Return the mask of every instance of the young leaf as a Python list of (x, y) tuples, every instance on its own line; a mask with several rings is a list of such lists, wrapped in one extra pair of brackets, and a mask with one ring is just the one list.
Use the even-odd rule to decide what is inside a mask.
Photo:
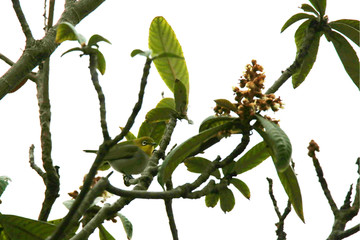
[(89, 40), (87, 45), (90, 46), (98, 46), (97, 43), (100, 42), (106, 42), (110, 44), (111, 44), (111, 42), (105, 38), (97, 34), (95, 34), (91, 36)]
[(357, 45), (360, 46), (360, 42), (359, 38), (360, 34), (360, 23), (358, 20), (342, 19), (340, 20), (334, 21), (329, 23), (329, 25), (331, 28), (336, 30), (343, 34), (351, 40)]
[(262, 137), (269, 147), (269, 150), (276, 168), (280, 172), (285, 171), (289, 166), (292, 151), (292, 147), (289, 139), (283, 130), (279, 126), (272, 122), (266, 119), (259, 115), (255, 115), (259, 121), (266, 131), (264, 131), (260, 128), (256, 128), (256, 130)]
[(83, 51), (83, 49), (79, 47), (74, 47), (76, 48), (72, 48), (64, 52), (61, 56), (61, 57), (70, 52), (77, 51)]
[(0, 176), (0, 196), (2, 195), (9, 183), (10, 180), (11, 182), (11, 179), (9, 177), (5, 176)]
[(315, 14), (317, 16), (319, 16), (319, 14), (313, 7), (308, 4), (302, 4), (300, 8), (307, 12), (311, 12)]
[(243, 195), (245, 197), (248, 199), (250, 199), (250, 190), (246, 184), (242, 181), (241, 180), (236, 178), (232, 178), (230, 181), (230, 183), (234, 185)]
[(360, 88), (360, 80), (359, 71), (360, 73), (359, 64), (359, 59), (356, 53), (352, 47), (349, 43), (344, 37), (337, 33), (333, 31), (329, 32), (331, 33), (327, 33), (328, 38), (331, 40), (343, 65), (346, 71), (359, 90)]
[(292, 167), (290, 165), (286, 170), (282, 172), (278, 171), (277, 172), (284, 189), (288, 196), (291, 203), (294, 208), (295, 211), (299, 217), (303, 222), (305, 222), (304, 218), (302, 202), (302, 198), (300, 188), (295, 174)]
[(205, 203), (207, 207), (209, 207), (213, 208), (217, 205), (219, 198), (219, 193), (211, 193), (205, 196)]
[[(309, 50), (308, 48), (308, 52), (300, 66), (297, 70), (292, 76), (292, 83), (294, 88), (297, 88), (305, 79), (309, 73), (312, 68), (317, 56), (318, 49), (320, 40), (320, 38), (322, 34), (321, 32), (317, 32), (314, 37), (313, 41), (312, 41)], [(298, 29), (295, 34), (295, 40), (297, 48), (297, 54), (302, 50), (304, 41), (305, 41), (307, 37), (307, 33), (310, 22), (308, 21), (302, 24)]]
[(326, 0), (309, 0), (310, 2), (320, 14), (321, 19), (325, 14), (326, 6)]
[(56, 229), (55, 225), (48, 223), (12, 215), (4, 215), (0, 214), (0, 224), (3, 230), (7, 236), (11, 239), (16, 239), (37, 240), (44, 240)]
[(115, 240), (115, 239), (105, 228), (102, 224), (98, 227), (99, 231), (99, 236), (100, 240)]
[[(195, 173), (200, 173), (204, 172), (211, 163), (211, 161), (207, 159), (200, 157), (191, 157), (184, 160), (184, 163), (187, 168), (188, 171)], [(220, 172), (217, 168), (211, 175), (212, 175), (217, 178), (220, 179)]]
[(270, 156), (266, 142), (260, 142), (243, 155), (239, 160), (235, 163), (234, 170), (237, 174), (240, 174), (249, 170), (255, 167), (261, 163), (265, 160)]
[(166, 121), (170, 119), (172, 115), (173, 116), (176, 116), (177, 114), (177, 113), (174, 109), (170, 108), (154, 108), (147, 113), (145, 118), (146, 120), (147, 121), (151, 123), (156, 122)]
[(231, 128), (231, 123), (227, 123), (222, 125), (206, 130), (190, 138), (178, 146), (174, 149), (168, 154), (160, 167), (158, 177), (158, 181), (162, 187), (169, 179), (170, 179), (171, 175), (177, 166), (186, 158), (192, 153), (198, 149), (201, 144), (214, 137), (221, 131)]
[(136, 57), (134, 56), (139, 55), (144, 56), (148, 58), (151, 54), (151, 51), (145, 51), (138, 49), (136, 49), (131, 52), (131, 57)]
[(96, 50), (97, 52), (97, 68), (102, 75), (104, 75), (106, 68), (106, 62), (104, 57), (102, 53), (98, 50)]
[(299, 13), (294, 15), (283, 25), (283, 27), (281, 29), (281, 33), (294, 23), (302, 19), (317, 19), (312, 15), (304, 13)]
[(67, 22), (63, 22), (58, 25), (56, 35), (55, 42), (58, 43), (62, 43), (63, 41), (70, 40), (76, 40), (82, 45), (84, 45), (86, 41), (86, 39), (74, 29), (76, 28), (71, 24)]
[(176, 79), (175, 81), (174, 90), (174, 95), (176, 110), (181, 117), (185, 117), (186, 119), (187, 113), (188, 98), (187, 91), (184, 85), (180, 80)]
[(133, 228), (132, 224), (125, 216), (118, 212), (117, 215), (120, 219), (122, 223), (128, 239), (130, 240), (132, 237), (133, 232)]
[(229, 188), (226, 188), (219, 192), (220, 202), (220, 206), (224, 213), (229, 212), (232, 210), (235, 204), (235, 200), (234, 196), (232, 192)]
[(232, 103), (226, 99), (216, 99), (218, 100), (214, 100), (218, 106), (220, 106), (228, 109), (236, 113), (238, 110), (236, 106)]
[[(184, 57), (181, 46), (173, 30), (166, 20), (162, 17), (155, 17), (150, 25), (149, 36), (149, 47), (152, 51), (152, 56), (155, 57), (161, 55), (159, 54), (168, 53), (173, 54), (177, 56)], [(174, 92), (174, 84), (176, 79), (179, 79), (184, 85), (187, 91), (187, 96), (189, 93), (189, 77), (185, 59), (170, 57), (165, 57), (157, 58), (153, 61), (160, 75), (170, 90)]]
[(160, 143), (160, 141), (164, 132), (166, 127), (166, 123), (164, 122), (154, 122), (152, 123), (145, 121), (141, 124), (138, 134), (138, 138), (145, 136), (148, 136), (152, 138), (156, 143)]

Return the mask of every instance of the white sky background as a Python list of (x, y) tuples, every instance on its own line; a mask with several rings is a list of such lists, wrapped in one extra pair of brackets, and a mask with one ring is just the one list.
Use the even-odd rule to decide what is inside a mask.
[[(288, 1), (284, 0), (266, 1), (212, 1), (107, 1), (87, 17), (75, 28), (87, 38), (96, 33), (102, 35), (111, 41), (113, 45), (101, 44), (100, 49), (107, 59), (107, 71), (100, 79), (106, 98), (109, 132), (114, 138), (119, 132), (118, 127), (124, 125), (136, 101), (144, 62), (144, 57), (130, 58), (131, 50), (138, 48), (147, 50), (148, 30), (153, 17), (164, 16), (173, 28), (182, 46), (190, 76), (189, 118), (194, 121), (194, 125), (188, 125), (185, 121), (179, 122), (175, 130), (170, 147), (196, 134), (202, 120), (213, 114), (214, 99), (221, 98), (233, 100), (232, 87), (237, 84), (246, 64), (255, 59), (264, 67), (267, 77), (265, 84), (268, 88), (294, 60), (296, 50), (293, 36), (299, 24), (294, 25), (280, 35), (280, 29), (289, 17), (301, 10), (296, 8), (307, 1)], [(305, 82), (296, 91), (292, 88), (290, 80), (277, 92), (286, 104), (284, 109), (272, 116), (281, 120), (281, 126), (291, 139), (293, 146), (293, 156), (302, 192), (306, 224), (302, 223), (292, 210), (285, 223), (285, 230), (290, 240), (305, 239), (325, 239), (331, 231), (333, 215), (320, 187), (311, 160), (307, 155), (307, 145), (313, 138), (320, 146), (321, 152), (317, 154), (332, 194), (337, 204), (341, 206), (351, 183), (355, 184), (357, 178), (355, 161), (359, 154), (359, 111), (360, 94), (346, 73), (331, 43), (322, 38), (316, 63)], [(83, 153), (82, 149), (96, 148), (102, 140), (99, 118), (97, 97), (90, 80), (87, 57), (79, 58), (76, 52), (59, 57), (67, 49), (77, 46), (77, 42), (66, 42), (60, 46), (52, 56), (50, 91), (52, 114), (51, 130), (53, 139), (53, 161), (60, 167), (61, 181), (61, 195), (54, 207), (50, 219), (60, 218), (67, 214), (62, 202), (70, 198), (66, 195), (80, 186), (84, 175), (88, 171), (94, 156)], [(276, 239), (274, 224), (278, 221), (268, 194), (267, 176), (274, 179), (274, 191), (282, 211), (286, 204), (286, 197), (270, 158), (262, 165), (238, 177), (250, 186), (251, 196), (250, 202), (235, 190), (236, 206), (230, 213), (224, 214), (218, 206), (213, 209), (206, 208), (203, 200), (174, 200), (173, 206), (180, 239)], [(35, 144), (36, 160), (40, 166), (41, 155), (39, 138), (40, 134), (35, 84), (28, 82), (24, 87), (0, 100), (0, 146), (1, 175), (9, 176), (12, 181), (1, 198), (3, 202), (0, 206), (1, 213), (19, 215), (36, 219), (40, 210), (43, 199), (44, 186), (41, 179), (28, 165), (28, 150), (31, 144)], [(163, 201), (157, 200), (135, 200), (121, 211), (134, 225), (133, 239), (170, 239), (171, 235)], [(0, 41), (0, 52), (15, 61), (21, 54), (24, 47), (24, 37), (10, 1), (0, 1), (0, 27), (2, 34)], [(148, 81), (143, 107), (132, 130), (136, 134), (145, 114), (158, 103), (164, 90), (166, 98), (172, 96), (153, 66)], [(344, 18), (359, 19), (360, 2), (355, 0), (327, 1), (327, 11), (330, 21)], [(43, 37), (43, 0), (33, 1), (20, 1), (35, 38)], [(224, 158), (240, 140), (240, 136), (234, 136), (218, 144), (203, 156), (214, 160), (218, 154)], [(174, 174), (174, 185), (183, 184), (185, 178), (194, 179), (197, 175), (186, 173), (181, 166)], [(125, 239), (121, 224), (105, 224), (116, 239)], [(111, 178), (112, 184), (124, 188), (121, 175), (116, 173)], [(57, 0), (55, 22), (63, 8), (63, 2)], [(0, 61), (0, 74), (5, 73), (9, 66)], [(251, 145), (258, 143), (260, 139), (255, 133), (251, 139)], [(158, 183), (154, 181), (151, 190), (160, 190)], [(359, 216), (348, 227), (359, 222)], [(357, 239), (359, 234), (346, 239)], [(98, 240), (98, 234), (91, 237)]]

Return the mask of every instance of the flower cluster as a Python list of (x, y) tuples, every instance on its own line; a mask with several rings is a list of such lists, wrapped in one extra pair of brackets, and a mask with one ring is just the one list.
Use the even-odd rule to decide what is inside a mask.
[(218, 105), (213, 109), (217, 115), (230, 115), (230, 111), (234, 112), (238, 115), (240, 119), (245, 120), (251, 120), (255, 114), (261, 111), (266, 111), (270, 109), (275, 112), (276, 111), (283, 107), (280, 97), (276, 98), (274, 94), (266, 94), (262, 93), (262, 89), (264, 89), (264, 81), (266, 76), (263, 72), (263, 67), (258, 64), (256, 60), (252, 60), (252, 62), (246, 66), (246, 70), (239, 80), (239, 87), (233, 87), (233, 91), (235, 96), (236, 103), (233, 103), (234, 107), (230, 109), (229, 106), (216, 104)]

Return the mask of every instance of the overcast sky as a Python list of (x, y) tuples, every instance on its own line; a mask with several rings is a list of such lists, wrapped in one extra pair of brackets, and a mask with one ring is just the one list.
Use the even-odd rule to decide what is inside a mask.
[[(131, 50), (138, 48), (147, 50), (148, 30), (152, 19), (157, 16), (164, 16), (175, 31), (182, 47), (189, 71), (190, 81), (189, 117), (195, 124), (189, 125), (184, 121), (178, 123), (171, 144), (180, 143), (198, 132), (198, 128), (203, 119), (213, 114), (214, 99), (223, 98), (233, 101), (232, 86), (236, 86), (246, 64), (255, 59), (264, 67), (267, 77), (264, 86), (269, 87), (294, 60), (296, 50), (293, 36), (299, 24), (295, 24), (280, 35), (280, 29), (287, 19), (301, 10), (297, 8), (306, 0), (298, 1), (277, 0), (273, 1), (211, 1), (140, 1), (107, 1), (75, 28), (87, 38), (94, 34), (100, 34), (111, 41), (113, 45), (101, 44), (100, 48), (107, 61), (107, 72), (100, 79), (106, 98), (108, 123), (111, 136), (119, 134), (119, 126), (124, 126), (136, 100), (143, 66), (145, 59), (141, 57), (130, 58)], [(355, 184), (357, 178), (355, 161), (359, 154), (360, 93), (346, 73), (331, 43), (322, 38), (316, 63), (305, 82), (294, 91), (289, 80), (277, 93), (285, 104), (286, 108), (271, 116), (280, 120), (281, 127), (288, 134), (293, 146), (293, 156), (303, 197), (305, 225), (292, 210), (285, 223), (285, 230), (290, 240), (311, 239), (326, 239), (332, 228), (333, 215), (319, 185), (311, 160), (307, 155), (307, 145), (312, 138), (321, 146), (318, 156), (330, 189), (337, 204), (341, 206), (351, 183)], [(77, 42), (66, 42), (60, 46), (52, 56), (50, 95), (52, 110), (51, 130), (53, 138), (53, 158), (56, 165), (60, 166), (61, 182), (61, 194), (50, 217), (52, 219), (63, 217), (67, 211), (62, 202), (69, 199), (67, 193), (79, 188), (83, 177), (88, 171), (94, 156), (83, 153), (82, 149), (96, 148), (102, 140), (99, 118), (97, 97), (90, 81), (87, 57), (79, 58), (77, 53), (68, 54), (61, 58), (61, 54), (69, 48), (77, 46)], [(286, 205), (287, 198), (277, 177), (272, 161), (268, 159), (258, 167), (238, 177), (251, 189), (251, 201), (247, 200), (235, 189), (236, 205), (230, 213), (224, 214), (218, 206), (213, 209), (206, 208), (203, 200), (174, 200), (173, 206), (180, 239), (276, 239), (274, 224), (277, 220), (268, 192), (266, 177), (274, 178), (274, 189), (281, 211)], [(2, 197), (1, 213), (19, 215), (36, 219), (40, 210), (44, 191), (42, 180), (28, 165), (28, 149), (31, 144), (35, 144), (36, 159), (39, 163), (41, 155), (39, 137), (40, 133), (35, 83), (28, 82), (22, 89), (0, 100), (1, 164), (0, 174), (13, 179)], [(135, 200), (121, 211), (134, 225), (133, 239), (170, 239), (171, 235), (163, 202), (159, 200)], [(1, 1), (0, 6), (0, 52), (15, 61), (21, 54), (24, 47), (24, 38), (10, 1)], [(147, 111), (154, 107), (161, 98), (162, 91), (167, 98), (172, 95), (153, 66), (150, 74), (142, 110), (131, 132), (136, 133)], [(356, 0), (328, 0), (327, 13), (330, 21), (346, 18), (359, 19), (360, 2)], [(43, 37), (43, 1), (34, 1), (20, 1), (35, 38)], [(240, 136), (235, 136), (220, 143), (203, 155), (211, 160), (218, 155), (225, 157), (240, 140)], [(182, 184), (187, 176), (191, 181), (196, 175), (187, 173), (181, 167), (174, 172), (174, 186)], [(118, 224), (105, 224), (116, 239), (125, 239), (122, 227)], [(121, 174), (112, 174), (111, 183), (124, 189)], [(56, 20), (63, 8), (63, 1), (57, 1)], [(251, 147), (262, 140), (255, 133), (251, 139)], [(5, 73), (9, 66), (0, 61), (0, 74)], [(149, 190), (160, 190), (159, 184), (155, 181)], [(360, 221), (358, 216), (348, 227), (352, 226)], [(357, 239), (359, 234), (347, 239)]]

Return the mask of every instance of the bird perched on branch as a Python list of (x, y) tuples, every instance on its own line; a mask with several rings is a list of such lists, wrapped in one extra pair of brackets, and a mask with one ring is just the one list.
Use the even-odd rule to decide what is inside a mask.
[[(104, 156), (104, 161), (109, 163), (111, 167), (117, 171), (122, 173), (126, 175), (138, 174), (142, 172), (148, 164), (149, 158), (153, 151), (156, 144), (151, 137), (143, 137), (127, 141), (121, 142), (109, 149), (108, 153)], [(97, 150), (83, 150), (86, 152), (97, 153)]]

